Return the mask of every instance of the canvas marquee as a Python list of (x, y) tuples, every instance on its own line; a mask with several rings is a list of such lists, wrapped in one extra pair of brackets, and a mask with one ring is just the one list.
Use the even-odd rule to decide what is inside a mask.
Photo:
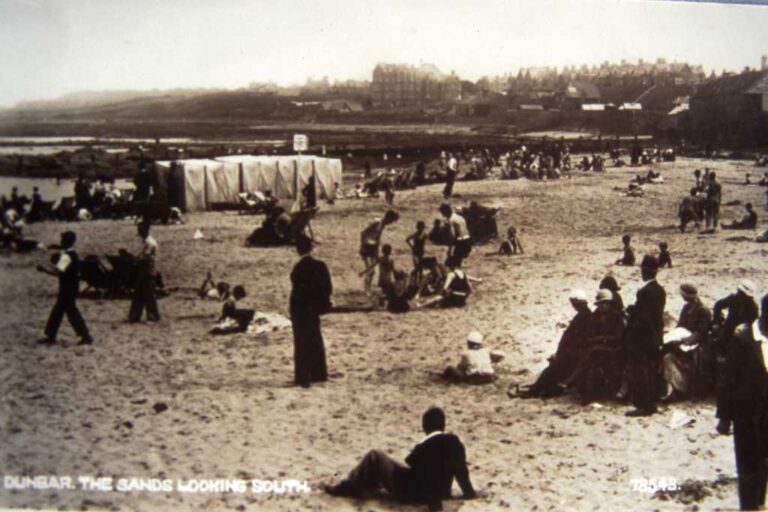
[(329, 159), (310, 155), (296, 156), (271, 156), (232, 155), (206, 159), (193, 159), (155, 162), (156, 173), (167, 186), (167, 196), (170, 204), (178, 206), (187, 212), (209, 210), (218, 205), (236, 205), (240, 192), (271, 191), (277, 199), (295, 199), (314, 176), (317, 197), (321, 199), (330, 197), (336, 185), (342, 186), (342, 168), (340, 159)]

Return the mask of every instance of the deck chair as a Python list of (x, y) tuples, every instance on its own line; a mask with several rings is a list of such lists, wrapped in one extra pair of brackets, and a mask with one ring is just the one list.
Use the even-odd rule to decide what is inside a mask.
[(114, 284), (114, 274), (104, 266), (98, 256), (90, 255), (84, 258), (80, 264), (80, 277), (87, 285), (83, 292), (93, 289), (103, 298), (111, 294)]
[(113, 280), (112, 285), (111, 295), (128, 294), (133, 290), (136, 277), (135, 264), (131, 256), (117, 255), (105, 255), (112, 269)]
[(309, 231), (309, 236), (314, 242), (314, 238), (310, 223), (319, 209), (315, 206), (314, 208), (304, 209), (297, 212), (291, 213), (291, 223), (289, 229), (289, 240), (294, 241), (298, 235), (304, 233), (305, 231)]

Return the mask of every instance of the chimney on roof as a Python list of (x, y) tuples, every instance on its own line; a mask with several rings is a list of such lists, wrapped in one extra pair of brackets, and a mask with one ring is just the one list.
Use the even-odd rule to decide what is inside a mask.
[(764, 54), (761, 58), (761, 71), (768, 71), (768, 54)]

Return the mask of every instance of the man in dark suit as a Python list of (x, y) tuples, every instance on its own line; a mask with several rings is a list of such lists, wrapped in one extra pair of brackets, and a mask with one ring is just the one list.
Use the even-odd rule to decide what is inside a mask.
[(57, 335), (64, 315), (66, 314), (73, 328), (80, 338), (79, 345), (93, 344), (93, 340), (86, 324), (76, 304), (76, 299), (79, 292), (79, 259), (74, 247), (76, 240), (76, 234), (71, 231), (61, 233), (60, 244), (61, 251), (55, 258), (54, 264), (49, 266), (38, 265), (36, 270), (57, 277), (59, 281), (59, 288), (56, 302), (49, 316), (45, 329), (45, 337), (37, 342), (43, 345), (53, 345), (57, 343)]
[(738, 476), (738, 490), (741, 510), (761, 510), (765, 503), (768, 472), (766, 465), (766, 455), (768, 455), (768, 437), (766, 433), (768, 382), (761, 345), (755, 341), (751, 322), (739, 325), (727, 346), (727, 355), (717, 396), (717, 416), (719, 420), (717, 431), (722, 435), (728, 435), (733, 425), (735, 459)]
[(406, 465), (401, 464), (378, 450), (370, 450), (357, 466), (351, 471), (346, 479), (334, 486), (326, 486), (325, 491), (334, 496), (360, 497), (383, 486), (391, 495), (400, 501), (427, 504), (430, 510), (442, 510), (442, 500), (450, 498), (452, 484), (455, 477), (461, 488), (465, 499), (473, 499), (476, 495), (470, 480), (466, 460), (465, 448), (457, 435), (445, 432), (445, 415), (441, 408), (433, 407), (425, 412), (422, 419), (423, 431), (427, 434), (426, 438), (417, 444), (405, 460)]
[(328, 268), (324, 262), (315, 259), (311, 256), (312, 240), (300, 234), (296, 239), (296, 249), (301, 258), (294, 267), (290, 276), (292, 287), (290, 298), (290, 313), (294, 337), (294, 364), (296, 384), (308, 388), (312, 382), (327, 381), (327, 369), (324, 345), (319, 317), (329, 310), (331, 305), (332, 283)]
[(658, 397), (656, 375), (659, 367), (663, 340), (663, 316), (666, 299), (665, 289), (655, 281), (659, 262), (654, 256), (646, 255), (641, 262), (641, 276), (645, 284), (637, 293), (635, 304), (630, 309), (625, 335), (625, 341), (629, 371), (630, 396), (635, 409), (627, 412), (627, 416), (647, 416), (657, 412), (656, 401)]

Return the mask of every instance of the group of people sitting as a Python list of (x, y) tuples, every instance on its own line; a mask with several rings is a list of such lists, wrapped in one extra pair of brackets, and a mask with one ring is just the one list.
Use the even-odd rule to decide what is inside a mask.
[(571, 170), (570, 147), (563, 142), (551, 145), (546, 145), (539, 151), (532, 151), (524, 145), (512, 152), (508, 152), (502, 166), (502, 179), (518, 179), (524, 177), (531, 180), (548, 180), (557, 179)]
[[(655, 403), (705, 397), (714, 392), (719, 373), (718, 358), (722, 359), (738, 325), (752, 325), (759, 317), (756, 286), (751, 280), (742, 280), (734, 293), (717, 301), (711, 311), (700, 299), (697, 287), (690, 283), (683, 283), (679, 289), (684, 305), (676, 322), (663, 321), (662, 326), (648, 316), (647, 306), (655, 301), (657, 317), (663, 313), (666, 293), (655, 281), (658, 258), (646, 256), (641, 267), (647, 285), (638, 292), (638, 301), (633, 305), (625, 308), (617, 281), (609, 274), (600, 283), (594, 301), (595, 310), (590, 309), (587, 293), (574, 289), (569, 296), (569, 301), (575, 313), (561, 337), (556, 351), (536, 381), (516, 394), (522, 398), (549, 398), (571, 391), (578, 394), (584, 404), (597, 400), (614, 399), (625, 401), (632, 398), (633, 393), (645, 394), (648, 406), (640, 412), (647, 414), (655, 412)], [(648, 388), (642, 390), (633, 375), (638, 366), (646, 366)], [(768, 294), (762, 300), (762, 314), (759, 325), (763, 331), (768, 325)], [(642, 350), (638, 350), (635, 341), (652, 331)]]
[(648, 165), (654, 162), (672, 162), (676, 160), (676, 153), (675, 149), (671, 148), (662, 149), (662, 147), (658, 145), (653, 147), (643, 148), (637, 143), (635, 143), (630, 150), (630, 161), (632, 166), (644, 165)]

